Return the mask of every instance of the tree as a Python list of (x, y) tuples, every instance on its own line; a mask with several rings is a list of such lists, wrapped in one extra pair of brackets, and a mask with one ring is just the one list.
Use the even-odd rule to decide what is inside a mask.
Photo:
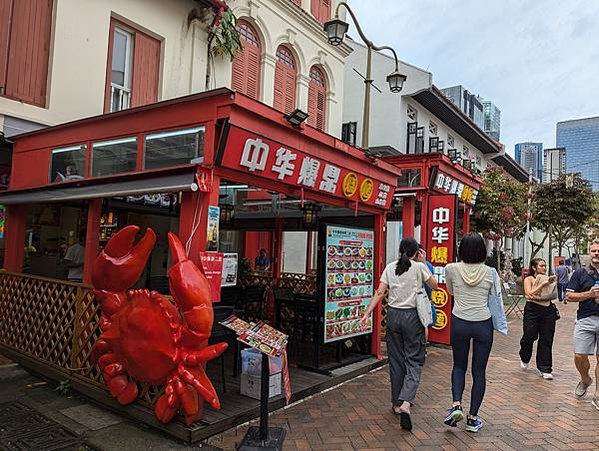
[[(483, 181), (474, 211), (474, 230), (481, 232), (485, 237), (493, 241), (498, 251), (497, 254), (499, 257), (503, 239), (518, 237), (522, 235), (526, 221), (527, 203), (527, 185), (508, 178), (501, 168), (495, 167), (486, 170), (483, 174)], [(501, 263), (498, 259), (498, 269)]]
[[(597, 204), (589, 182), (585, 180), (578, 174), (563, 175), (549, 183), (536, 186), (534, 192), (532, 214), (532, 225), (545, 233), (545, 237), (550, 236), (556, 243), (558, 252), (561, 256), (565, 244), (568, 240), (581, 236), (590, 223), (597, 214)], [(537, 250), (533, 247), (532, 258), (540, 249), (537, 244)]]

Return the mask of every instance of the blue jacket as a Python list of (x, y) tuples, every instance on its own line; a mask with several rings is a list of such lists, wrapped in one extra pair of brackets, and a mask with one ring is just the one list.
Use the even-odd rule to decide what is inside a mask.
[(488, 305), (491, 315), (494, 329), (504, 335), (508, 335), (508, 325), (503, 303), (501, 288), (501, 283), (497, 272), (493, 267), (492, 271), (493, 275), (493, 285), (489, 293), (488, 301)]

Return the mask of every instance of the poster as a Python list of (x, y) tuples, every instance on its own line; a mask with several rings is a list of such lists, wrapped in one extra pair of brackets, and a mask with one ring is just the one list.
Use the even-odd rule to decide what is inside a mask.
[(216, 252), (200, 252), (200, 258), (204, 272), (211, 288), (212, 298), (212, 302), (220, 302), (221, 298), (221, 285), (223, 265), (223, 254)]
[(450, 344), (451, 311), (452, 307), (451, 299), (446, 287), (445, 266), (454, 261), (456, 218), (456, 206), (457, 198), (452, 195), (430, 195), (427, 216), (426, 240), (427, 259), (433, 266), (433, 273), (439, 285), (438, 289), (432, 292), (431, 299), (437, 309), (437, 321), (429, 331), (429, 341), (435, 343)]
[(372, 331), (372, 316), (364, 327), (360, 324), (360, 320), (372, 298), (374, 291), (373, 270), (374, 234), (372, 230), (358, 229), (333, 226), (327, 226), (326, 233), (326, 264), (325, 287), (325, 330), (324, 342), (327, 343), (373, 332)]
[(234, 286), (238, 285), (237, 284), (238, 258), (238, 253), (224, 253), (223, 265), (222, 274), (221, 287)]
[(6, 213), (5, 212), (5, 207), (2, 205), (0, 205), (0, 239), (3, 239), (4, 237), (5, 217)]
[(219, 243), (219, 222), (220, 208), (216, 206), (209, 206), (208, 209), (207, 234), (207, 240), (206, 251), (217, 251)]

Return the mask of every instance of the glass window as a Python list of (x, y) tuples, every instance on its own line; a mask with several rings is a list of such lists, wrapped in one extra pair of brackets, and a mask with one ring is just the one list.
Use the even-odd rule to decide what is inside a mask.
[(421, 185), (421, 169), (408, 169), (406, 170), (402, 170), (400, 175), (398, 179), (398, 187), (415, 187)]
[(118, 111), (130, 107), (131, 87), (132, 46), (133, 41), (133, 37), (130, 33), (115, 27), (113, 37), (112, 66), (110, 101), (110, 111)]
[(92, 176), (103, 176), (135, 171), (136, 167), (137, 141), (135, 137), (131, 137), (117, 140), (94, 143), (92, 148), (93, 152), (92, 157)]
[(52, 150), (51, 157), (51, 162), (49, 178), (49, 183), (65, 182), (63, 181), (82, 179), (85, 175), (85, 164), (86, 144), (78, 146), (74, 146)]
[(198, 127), (191, 129), (164, 132), (145, 136), (145, 146), (144, 169), (154, 169), (182, 165), (186, 165), (199, 162), (198, 158), (203, 157), (204, 153), (204, 127)]

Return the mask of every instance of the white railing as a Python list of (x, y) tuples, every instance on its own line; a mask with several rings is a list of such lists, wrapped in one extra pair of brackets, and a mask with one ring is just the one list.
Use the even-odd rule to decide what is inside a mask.
[(111, 84), (111, 93), (110, 100), (111, 98), (110, 109), (111, 112), (118, 111), (129, 108), (130, 106), (131, 90), (115, 84)]

